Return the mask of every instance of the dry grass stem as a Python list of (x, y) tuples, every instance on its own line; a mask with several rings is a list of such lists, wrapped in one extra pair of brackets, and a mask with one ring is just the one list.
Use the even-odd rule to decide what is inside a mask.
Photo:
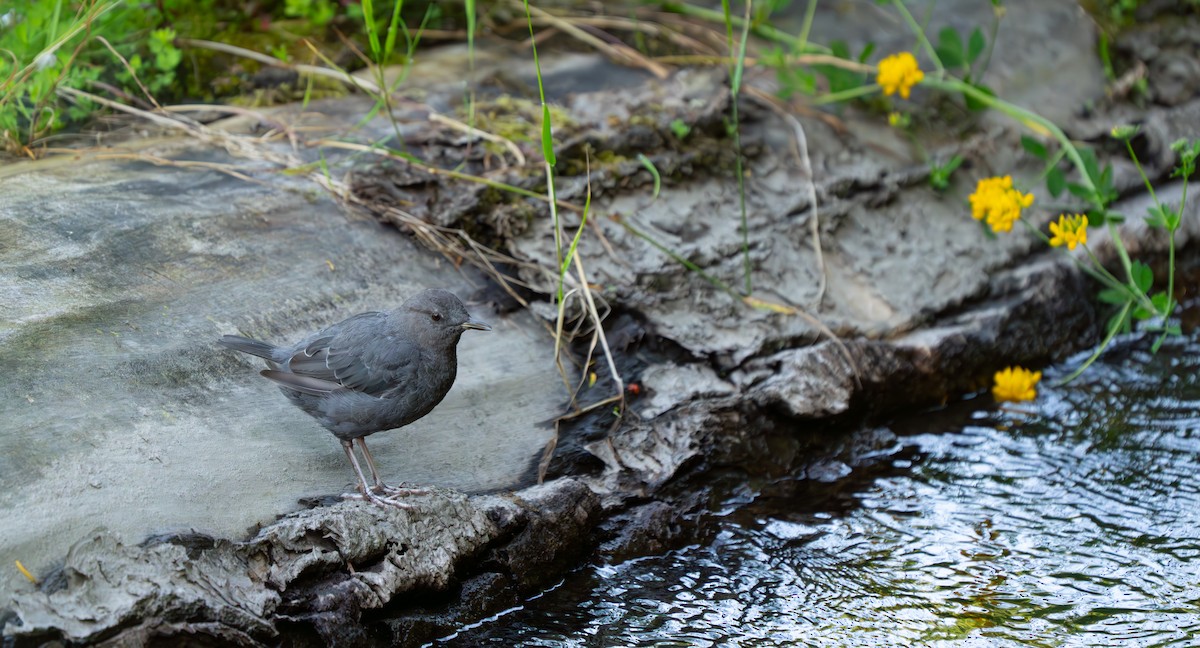
[(517, 162), (517, 166), (523, 167), (528, 162), (518, 146), (511, 140), (479, 129), (436, 112), (431, 112), (429, 116), (430, 121), (438, 123), (462, 132), (502, 145), (513, 155)]
[(545, 23), (602, 52), (617, 61), (645, 69), (659, 79), (664, 80), (670, 75), (666, 67), (649, 59), (634, 49), (618, 41), (610, 43), (590, 33), (574, 24), (568, 19), (560, 18), (543, 10), (530, 6), (530, 11), (536, 18), (536, 22)]
[(161, 109), (161, 105), (157, 101), (142, 82), (134, 69), (125, 58), (111, 45), (107, 39), (102, 36), (97, 35), (96, 38), (100, 42), (119, 60), (126, 69), (144, 95), (155, 108)]
[(178, 38), (176, 42), (179, 46), (192, 47), (225, 53), (253, 60), (269, 66), (292, 70), (299, 73), (308, 74), (330, 78), (352, 85), (372, 94), (380, 94), (383, 90), (372, 82), (349, 74), (343, 71), (312, 65), (287, 63), (274, 57), (247, 49), (224, 43), (196, 39)]

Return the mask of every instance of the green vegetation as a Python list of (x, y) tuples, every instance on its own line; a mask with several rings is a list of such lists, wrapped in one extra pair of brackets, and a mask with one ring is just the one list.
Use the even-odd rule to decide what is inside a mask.
[[(245, 58), (231, 67), (202, 43), (213, 42), (264, 54), (282, 62), (318, 62), (322, 55), (315, 54), (310, 42), (320, 43), (316, 49), (340, 49), (339, 62), (349, 69), (363, 67), (369, 61), (359, 57), (358, 45), (329, 47), (339, 43), (338, 34), (368, 42), (370, 63), (402, 63), (410, 60), (419, 40), (419, 28), (413, 33), (398, 19), (403, 2), (373, 8), (372, 3), (342, 3), (331, 0), (289, 0), (280, 3), (250, 4), (228, 0), (76, 0), (9, 0), (0, 7), (0, 147), (16, 153), (38, 142), (41, 138), (89, 116), (100, 107), (85, 98), (64, 99), (60, 87), (104, 95), (115, 100), (144, 108), (181, 99), (208, 101), (253, 94), (262, 81), (254, 76), (265, 64)], [(434, 3), (409, 3), (423, 25), (443, 18)], [(278, 99), (292, 101), (313, 90), (310, 84)]]

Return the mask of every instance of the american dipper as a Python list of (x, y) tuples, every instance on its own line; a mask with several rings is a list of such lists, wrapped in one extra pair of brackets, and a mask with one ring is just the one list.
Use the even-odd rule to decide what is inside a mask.
[[(265, 377), (280, 384), (282, 393), (295, 405), (313, 417), (338, 438), (357, 475), (360, 494), (343, 496), (408, 509), (395, 497), (425, 492), (420, 490), (386, 486), (364, 441), (367, 435), (408, 425), (429, 413), (444, 398), (456, 378), (457, 364), (456, 347), (465, 329), (492, 330), (488, 324), (472, 318), (458, 298), (448, 291), (433, 289), (416, 294), (394, 311), (361, 313), (318, 332), (291, 346), (281, 347), (239, 336), (225, 335), (218, 341), (225, 347), (267, 359), (268, 369), (259, 372)], [(369, 488), (353, 448), (357, 440), (375, 483)]]

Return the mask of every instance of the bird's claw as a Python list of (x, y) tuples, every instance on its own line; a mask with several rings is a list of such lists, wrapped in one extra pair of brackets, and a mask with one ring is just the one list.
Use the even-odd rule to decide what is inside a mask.
[(363, 492), (343, 493), (342, 498), (346, 500), (366, 501), (382, 507), (390, 507), (405, 510), (413, 510), (414, 506), (410, 504), (394, 499), (395, 496), (383, 497), (370, 490)]
[(425, 495), (430, 492), (426, 489), (415, 487), (410, 487), (402, 483), (400, 486), (392, 486), (382, 482), (379, 482), (370, 489), (376, 494), (387, 496), (384, 498), (396, 497)]

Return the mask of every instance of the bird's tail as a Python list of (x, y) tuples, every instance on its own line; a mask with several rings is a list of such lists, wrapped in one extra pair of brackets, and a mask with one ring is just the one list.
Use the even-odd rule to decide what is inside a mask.
[(277, 347), (268, 343), (263, 342), (240, 336), (228, 335), (224, 335), (217, 341), (221, 345), (234, 350), (266, 359), (274, 362), (277, 349)]

